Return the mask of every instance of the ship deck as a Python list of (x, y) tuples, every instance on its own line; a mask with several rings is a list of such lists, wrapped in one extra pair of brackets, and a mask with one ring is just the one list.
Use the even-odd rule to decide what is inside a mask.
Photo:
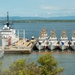
[(5, 53), (31, 53), (34, 46), (36, 42), (36, 39), (27, 41), (26, 40), (20, 39), (19, 41), (11, 45), (7, 46), (4, 47), (0, 46), (0, 50), (4, 50)]

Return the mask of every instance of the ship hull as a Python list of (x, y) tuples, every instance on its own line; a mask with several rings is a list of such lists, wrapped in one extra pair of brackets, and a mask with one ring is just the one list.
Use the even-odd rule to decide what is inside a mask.
[(50, 41), (48, 45), (48, 48), (51, 50), (53, 50), (57, 48), (58, 46), (57, 42), (59, 41), (51, 41), (53, 42)]
[(44, 49), (44, 46), (37, 44), (36, 43), (36, 47), (39, 51), (40, 50)]
[(61, 45), (58, 47), (62, 50), (64, 50), (68, 48), (68, 46), (62, 45)]
[(48, 48), (51, 50), (53, 50), (57, 47), (54, 45), (49, 45)]
[(75, 50), (75, 45), (71, 45), (70, 47), (74, 50)]

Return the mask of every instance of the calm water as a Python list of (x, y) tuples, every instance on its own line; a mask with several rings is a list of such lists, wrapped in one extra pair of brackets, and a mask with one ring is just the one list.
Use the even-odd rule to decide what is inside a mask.
[[(26, 33), (25, 37), (30, 39), (32, 35), (33, 36), (36, 38), (39, 37), (41, 29), (44, 28), (46, 28), (48, 32), (49, 36), (50, 34), (50, 30), (56, 30), (57, 35), (58, 39), (60, 39), (61, 33), (61, 31), (65, 29), (66, 31), (67, 29), (67, 34), (69, 38), (70, 41), (72, 35), (72, 31), (75, 30), (75, 22), (70, 23), (72, 22), (65, 22), (67, 23), (63, 22), (52, 22), (50, 23), (16, 23), (12, 26), (17, 30), (19, 30), (23, 29), (27, 32)], [(63, 67), (65, 69), (63, 73), (60, 75), (75, 75), (75, 54), (71, 53), (73, 54), (70, 53), (70, 54), (57, 53), (59, 54), (52, 54), (56, 59), (58, 61), (59, 65)], [(43, 54), (37, 53), (35, 55), (34, 51), (32, 54), (22, 54), (24, 55), (20, 54), (5, 54), (3, 58), (0, 59), (3, 63), (3, 69), (7, 69), (10, 64), (11, 63), (19, 59), (31, 58), (31, 61), (35, 61), (36, 63), (36, 61), (40, 55), (44, 55)], [(24, 37), (23, 36), (20, 31), (20, 37)], [(4, 25), (0, 24), (0, 28), (2, 28), (2, 26)]]

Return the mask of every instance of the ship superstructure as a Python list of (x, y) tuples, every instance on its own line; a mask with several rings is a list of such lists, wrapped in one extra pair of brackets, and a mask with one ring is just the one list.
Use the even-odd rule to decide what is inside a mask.
[(48, 48), (51, 50), (56, 49), (54, 48), (58, 47), (58, 40), (57, 39), (55, 30), (52, 30), (51, 33), (51, 35), (49, 39)]
[(72, 34), (72, 37), (70, 43), (69, 43), (71, 48), (74, 50), (75, 50), (75, 29)]
[(46, 29), (42, 29), (40, 36), (38, 39), (37, 43), (36, 44), (37, 49), (39, 50), (43, 49), (47, 47), (48, 37), (47, 30)]
[(1, 29), (0, 30), (0, 37), (2, 40), (2, 46), (4, 46), (12, 44), (18, 41), (19, 39), (20, 38), (16, 36), (16, 30), (12, 28), (12, 27), (9, 21), (9, 15), (7, 11), (7, 19), (6, 23), (5, 23), (3, 28)]
[(67, 49), (69, 46), (69, 44), (67, 43), (69, 43), (67, 35), (66, 30), (63, 30), (62, 33), (62, 35), (60, 39), (59, 46), (61, 50)]

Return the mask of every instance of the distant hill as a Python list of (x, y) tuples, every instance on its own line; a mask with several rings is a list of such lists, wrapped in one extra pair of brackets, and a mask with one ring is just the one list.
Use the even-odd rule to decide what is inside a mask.
[[(10, 20), (75, 20), (75, 16), (69, 16), (57, 17), (24, 17), (14, 16), (10, 16)], [(0, 17), (0, 20), (6, 20), (6, 17)]]

